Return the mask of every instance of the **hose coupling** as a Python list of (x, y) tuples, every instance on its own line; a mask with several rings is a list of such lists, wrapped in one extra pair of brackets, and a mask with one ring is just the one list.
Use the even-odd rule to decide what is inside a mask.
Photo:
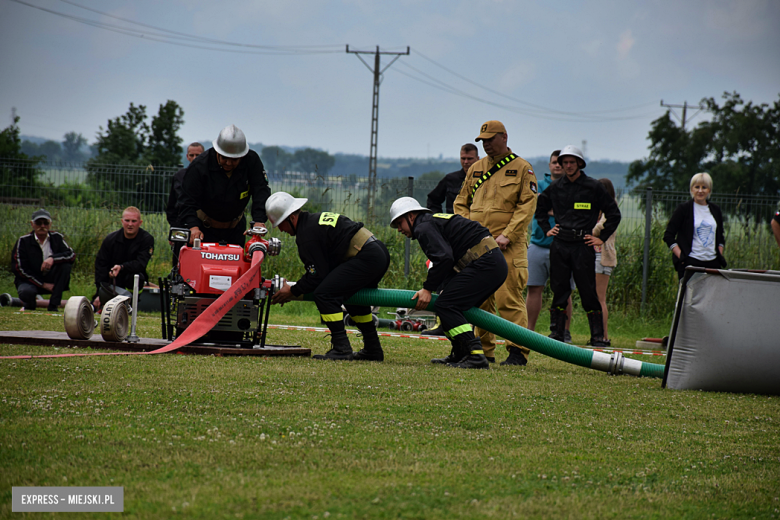
[(625, 358), (621, 352), (613, 352), (610, 357), (609, 366), (607, 372), (611, 375), (623, 375), (623, 367)]
[(272, 237), (267, 240), (268, 244), (268, 256), (277, 256), (281, 253), (282, 243), (280, 239), (276, 237)]

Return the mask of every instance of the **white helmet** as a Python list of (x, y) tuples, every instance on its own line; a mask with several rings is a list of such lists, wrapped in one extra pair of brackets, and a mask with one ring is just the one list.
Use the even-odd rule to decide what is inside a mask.
[(230, 158), (240, 158), (246, 155), (249, 150), (245, 135), (241, 130), (234, 125), (230, 125), (222, 130), (219, 134), (216, 140), (212, 142), (214, 149), (222, 156)]
[(581, 150), (571, 145), (568, 145), (563, 148), (558, 157), (558, 163), (562, 166), (562, 160), (564, 156), (572, 156), (577, 158), (582, 161), (580, 168), (585, 168), (586, 164), (584, 157)]
[(396, 228), (399, 226), (395, 221), (400, 217), (412, 211), (418, 211), (431, 212), (431, 210), (420, 205), (416, 199), (412, 197), (403, 197), (394, 201), (390, 209), (391, 227)]
[(296, 198), (285, 192), (276, 192), (268, 198), (265, 205), (266, 213), (272, 228), (277, 227), (294, 212), (301, 208), (308, 200), (307, 198)]

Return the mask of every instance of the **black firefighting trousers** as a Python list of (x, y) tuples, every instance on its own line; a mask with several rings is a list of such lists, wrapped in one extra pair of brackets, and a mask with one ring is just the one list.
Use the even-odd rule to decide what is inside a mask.
[[(325, 278), (313, 292), (313, 299), (327, 326), (333, 333), (344, 329), (342, 304), (358, 291), (365, 288), (376, 288), (389, 267), (390, 255), (385, 245), (379, 239), (365, 244), (360, 252), (355, 256), (341, 264), (331, 272)], [(348, 313), (358, 323), (371, 321), (371, 306), (345, 305)]]
[(553, 292), (552, 309), (565, 310), (571, 291), (570, 281), (572, 274), (579, 293), (583, 308), (588, 313), (602, 310), (596, 290), (595, 275), (595, 251), (593, 247), (586, 245), (583, 241), (571, 242), (564, 241), (556, 238), (552, 242), (550, 250), (550, 284)]
[(494, 249), (469, 263), (446, 283), (437, 299), (433, 309), (439, 317), (446, 335), (451, 338), (466, 333), (468, 340), (474, 337), (470, 326), (462, 313), (472, 307), (478, 307), (506, 281), (508, 269), (506, 261), (500, 249)]

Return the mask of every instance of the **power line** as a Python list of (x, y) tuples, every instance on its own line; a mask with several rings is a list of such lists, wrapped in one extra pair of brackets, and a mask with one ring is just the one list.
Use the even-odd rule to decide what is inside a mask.
[(567, 116), (588, 115), (596, 115), (600, 113), (611, 112), (629, 111), (650, 106), (655, 102), (649, 102), (633, 106), (606, 110), (579, 112), (562, 111), (557, 109), (548, 108), (521, 100), (490, 88), (442, 65), (430, 58), (426, 56), (418, 50), (416, 54), (431, 63), (460, 79), (494, 94), (527, 106), (548, 112), (556, 113)]
[[(380, 47), (377, 45), (375, 51), (368, 51), (350, 50), (349, 45), (346, 45), (346, 52), (356, 55), (365, 66), (372, 72), (374, 80), (373, 85), (372, 119), (371, 130), (371, 141), (369, 161), (369, 171), (368, 194), (367, 206), (369, 218), (373, 218), (373, 205), (375, 197), (376, 188), (378, 129), (379, 89), (382, 78), (382, 74), (402, 55), (409, 55), (410, 49), (407, 45), (406, 52), (380, 51)], [(380, 59), (381, 55), (392, 55), (396, 56), (385, 67), (380, 69)], [(374, 65), (372, 69), (360, 55), (363, 54), (374, 54)]]
[[(10, 1), (90, 26), (146, 40), (186, 47), (223, 52), (246, 54), (279, 55), (298, 55), (331, 54), (339, 53), (343, 44), (322, 46), (268, 46), (238, 43), (219, 40), (167, 30), (121, 18), (70, 2), (71, 5), (87, 9), (96, 13), (130, 23), (143, 26), (160, 32), (146, 32), (131, 28), (88, 19), (42, 7), (20, 0), (10, 0)], [(244, 50), (215, 47), (215, 45), (231, 46), (258, 50)], [(203, 45), (197, 45), (193, 43), (200, 43)]]
[(604, 122), (641, 119), (646, 118), (655, 114), (654, 112), (629, 116), (601, 117), (594, 117), (584, 118), (575, 114), (565, 113), (561, 113), (571, 117), (559, 116), (555, 114), (545, 114), (537, 110), (527, 109), (499, 103), (462, 91), (424, 73), (404, 63), (404, 65), (429, 78), (434, 82), (424, 80), (411, 74), (406, 73), (398, 69), (393, 69), (398, 73), (437, 89), (484, 104), (492, 106), (523, 115), (541, 119), (566, 122)]
[(660, 101), (660, 106), (668, 108), (682, 108), (683, 110), (681, 118), (672, 112), (679, 119), (681, 119), (681, 127), (684, 131), (686, 123), (686, 117), (688, 107), (698, 109), (691, 117), (691, 119), (697, 115), (701, 111), (706, 109), (706, 106), (696, 105), (688, 105), (686, 100), (683, 105), (664, 104), (663, 100)]

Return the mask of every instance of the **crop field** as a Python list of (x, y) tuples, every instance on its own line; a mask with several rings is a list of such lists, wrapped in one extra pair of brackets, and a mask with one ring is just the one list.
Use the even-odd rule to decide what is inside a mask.
[[(11, 518), (11, 486), (123, 486), (125, 518), (209, 518), (316, 519), (337, 518), (780, 518), (780, 400), (771, 396), (663, 390), (659, 379), (611, 376), (532, 353), (528, 366), (471, 371), (432, 365), (429, 359), (447, 354), (447, 342), (384, 337), (384, 363), (326, 362), (303, 358), (204, 357), (188, 355), (122, 356), (0, 361), (0, 517)], [(0, 327), (4, 330), (63, 330), (61, 314), (0, 307)], [(617, 318), (611, 325), (614, 346), (631, 347), (639, 335), (662, 336), (669, 324)], [(313, 353), (325, 352), (328, 340), (323, 333), (271, 329), (269, 342), (310, 347)], [(271, 323), (318, 326), (312, 304), (294, 303), (272, 312)], [(0, 344), (0, 355), (66, 353), (73, 349)], [(138, 335), (159, 338), (159, 318), (141, 313)], [(576, 315), (574, 341), (583, 343), (587, 332), (584, 316)], [(665, 356), (633, 356), (644, 361), (663, 364)], [(361, 340), (350, 334), (354, 349)], [(95, 516), (71, 512), (73, 518)], [(498, 347), (498, 361), (506, 356)]]

